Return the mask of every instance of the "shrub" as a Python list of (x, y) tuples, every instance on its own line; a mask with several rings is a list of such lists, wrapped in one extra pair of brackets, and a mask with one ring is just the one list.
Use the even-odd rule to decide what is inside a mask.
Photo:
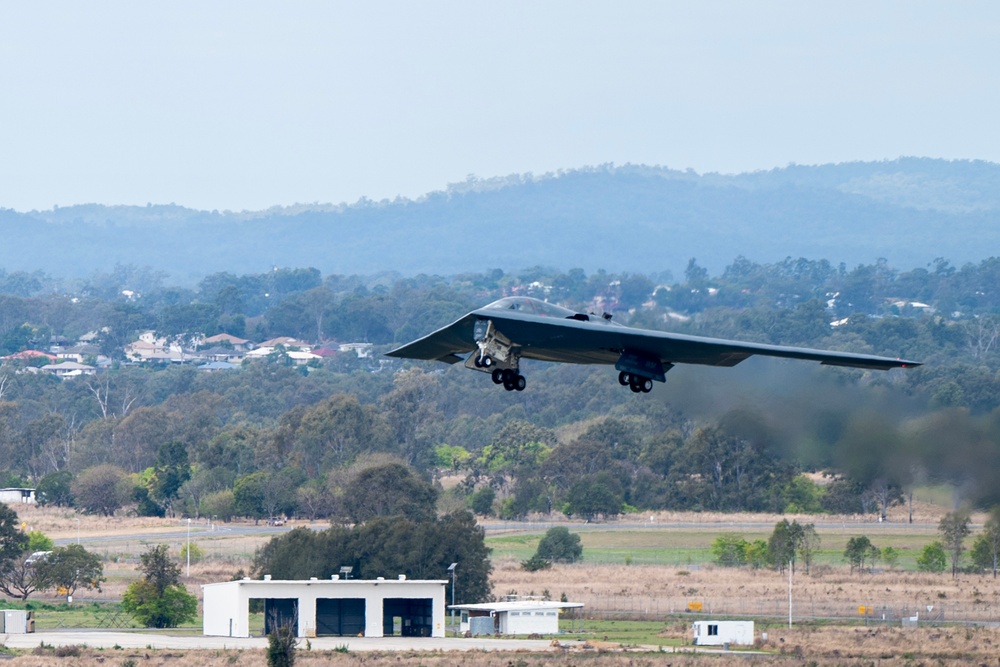
[(530, 559), (521, 562), (521, 568), (526, 571), (533, 572), (548, 569), (552, 566), (550, 561), (535, 554)]
[(564, 526), (557, 526), (549, 529), (539, 543), (535, 556), (536, 557), (556, 562), (574, 562), (582, 558), (583, 549), (579, 535), (573, 534)]
[(289, 623), (276, 626), (268, 636), (268, 647), (266, 653), (268, 667), (293, 667), (295, 660), (296, 643), (295, 628), (293, 624)]
[(936, 541), (924, 547), (921, 553), (916, 559), (916, 563), (919, 571), (928, 572), (944, 572), (947, 562), (947, 556), (941, 543)]

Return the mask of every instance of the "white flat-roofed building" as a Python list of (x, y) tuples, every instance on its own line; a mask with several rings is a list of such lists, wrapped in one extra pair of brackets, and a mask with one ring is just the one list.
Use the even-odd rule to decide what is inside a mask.
[(294, 623), (298, 637), (337, 636), (381, 637), (386, 636), (445, 637), (445, 580), (407, 580), (402, 575), (397, 579), (355, 580), (344, 579), (272, 580), (267, 576), (262, 580), (245, 579), (203, 585), (204, 601), (203, 633), (210, 636), (250, 637), (249, 613), (250, 599), (262, 599), (264, 603), (264, 633), (268, 634), (275, 625)]
[(561, 610), (582, 608), (584, 603), (562, 602), (543, 600), (513, 600), (499, 602), (455, 605), (448, 607), (461, 612), (460, 632), (475, 635), (495, 634), (508, 635), (553, 634), (559, 633), (559, 620)]
[(753, 621), (721, 621), (707, 620), (705, 621), (694, 621), (693, 626), (693, 644), (698, 645), (712, 645), (719, 646), (727, 644), (742, 645), (751, 645), (755, 642)]

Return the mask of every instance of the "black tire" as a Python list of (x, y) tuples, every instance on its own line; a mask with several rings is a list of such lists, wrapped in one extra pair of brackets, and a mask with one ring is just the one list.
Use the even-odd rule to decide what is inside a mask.
[(641, 389), (643, 393), (648, 393), (652, 392), (653, 384), (652, 380), (647, 378), (641, 382)]
[(498, 385), (503, 383), (503, 370), (499, 369), (494, 369), (491, 374), (491, 378), (494, 384), (498, 384)]
[(641, 386), (635, 383), (630, 383), (629, 387), (633, 393), (640, 393), (642, 390)]
[(619, 383), (623, 386), (628, 386), (630, 383), (630, 375), (623, 371), (619, 373), (618, 379)]
[(503, 384), (504, 389), (508, 391), (513, 391), (515, 387), (514, 382), (512, 378), (504, 379)]
[(479, 365), (484, 368), (489, 368), (493, 366), (494, 360), (488, 355), (484, 355)]
[(515, 390), (520, 392), (524, 390), (526, 386), (526, 378), (522, 375), (517, 375), (513, 382)]
[(482, 362), (479, 356), (476, 356), (473, 361), (474, 361), (474, 365), (477, 369), (482, 367)]

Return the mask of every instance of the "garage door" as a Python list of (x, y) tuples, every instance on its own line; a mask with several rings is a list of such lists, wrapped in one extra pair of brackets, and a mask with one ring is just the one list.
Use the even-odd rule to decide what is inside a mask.
[(365, 629), (365, 599), (340, 598), (338, 599), (317, 599), (316, 606), (316, 628), (317, 636), (357, 636), (363, 634)]

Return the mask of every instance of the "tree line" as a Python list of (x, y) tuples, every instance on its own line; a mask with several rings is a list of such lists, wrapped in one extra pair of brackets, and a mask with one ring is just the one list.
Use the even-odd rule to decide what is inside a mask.
[[(853, 269), (805, 259), (760, 265), (740, 257), (718, 277), (691, 262), (683, 278), (535, 268), (509, 275), (500, 270), (457, 276), (323, 276), (311, 268), (244, 276), (216, 273), (192, 289), (166, 289), (149, 277), (142, 298), (123, 297), (120, 288), (143, 278), (142, 271), (119, 267), (79, 297), (41, 295), (44, 277), (6, 274), (0, 284), (22, 292), (0, 296), (0, 338), (11, 352), (49, 340), (99, 330), (100, 347), (112, 355), (146, 326), (163, 334), (228, 332), (253, 336), (294, 335), (306, 340), (370, 340), (379, 351), (428, 332), (486, 301), (509, 293), (536, 295), (583, 310), (601, 309), (630, 324), (718, 336), (912, 357), (929, 362), (915, 371), (881, 373), (748, 361), (720, 376), (700, 367), (673, 370), (665, 387), (642, 400), (620, 391), (607, 369), (526, 363), (531, 391), (509, 397), (462, 368), (342, 354), (313, 367), (292, 367), (267, 358), (226, 373), (203, 373), (191, 367), (135, 366), (119, 361), (98, 375), (67, 380), (26, 372), (25, 361), (0, 365), (0, 454), (6, 486), (37, 486), (40, 501), (100, 513), (131, 512), (261, 520), (291, 514), (349, 524), (367, 511), (364, 489), (374, 479), (393, 479), (412, 496), (433, 496), (438, 512), (466, 508), (515, 520), (539, 511), (594, 519), (636, 509), (675, 509), (879, 513), (908, 500), (914, 487), (927, 482), (955, 483), (970, 503), (987, 508), (998, 501), (1000, 457), (991, 444), (1000, 436), (997, 340), (1000, 330), (996, 259), (954, 269), (942, 259), (930, 268), (901, 272), (880, 263)], [(827, 471), (820, 484), (802, 471)]]

